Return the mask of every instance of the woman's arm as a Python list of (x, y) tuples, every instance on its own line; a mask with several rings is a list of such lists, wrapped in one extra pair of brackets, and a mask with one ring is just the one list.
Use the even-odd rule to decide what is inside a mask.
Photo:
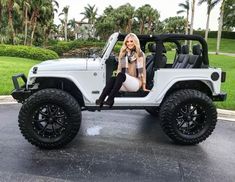
[(147, 89), (146, 86), (146, 63), (145, 56), (143, 53), (143, 57), (140, 57), (140, 61), (142, 62), (143, 68), (143, 74), (142, 72), (141, 77), (142, 87), (143, 91), (151, 91)]
[(122, 70), (121, 65), (121, 60), (118, 60), (118, 67), (116, 73), (117, 71), (117, 75), (120, 71), (121, 73), (121, 68)]

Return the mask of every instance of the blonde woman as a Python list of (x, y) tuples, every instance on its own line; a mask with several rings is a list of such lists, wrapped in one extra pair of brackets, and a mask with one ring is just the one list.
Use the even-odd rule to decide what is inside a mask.
[[(139, 90), (142, 86), (143, 91), (149, 91), (146, 87), (146, 79), (145, 58), (144, 54), (142, 51), (140, 47), (140, 43), (138, 37), (133, 33), (129, 33), (125, 38), (123, 42), (123, 44), (119, 54), (118, 63), (117, 76), (110, 79), (100, 95), (99, 99), (96, 100), (96, 104), (101, 106), (102, 107), (103, 105), (107, 105), (111, 108), (114, 103), (114, 98), (116, 94), (120, 91), (135, 92)], [(105, 101), (106, 96), (108, 96), (107, 100)]]

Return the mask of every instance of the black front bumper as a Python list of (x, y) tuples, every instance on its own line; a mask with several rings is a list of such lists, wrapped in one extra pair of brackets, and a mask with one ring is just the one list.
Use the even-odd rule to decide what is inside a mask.
[[(12, 76), (12, 78), (13, 84), (15, 89), (13, 90), (11, 94), (13, 98), (17, 100), (20, 103), (22, 103), (32, 94), (30, 90), (27, 90), (25, 86), (26, 86), (27, 80), (26, 76), (22, 73), (20, 74), (19, 74)], [(20, 86), (18, 79), (20, 78), (22, 79), (24, 83), (23, 86)]]
[(212, 95), (212, 100), (215, 101), (225, 101), (227, 97), (227, 93), (220, 93), (220, 94), (213, 96)]

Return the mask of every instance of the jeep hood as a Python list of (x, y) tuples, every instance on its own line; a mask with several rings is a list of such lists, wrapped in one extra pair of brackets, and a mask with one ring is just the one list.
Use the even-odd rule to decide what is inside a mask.
[(37, 70), (40, 71), (69, 71), (88, 70), (95, 70), (99, 67), (101, 63), (101, 59), (99, 58), (93, 59), (95, 58), (63, 58), (65, 59), (61, 59), (51, 60), (45, 61), (33, 67), (37, 67)]

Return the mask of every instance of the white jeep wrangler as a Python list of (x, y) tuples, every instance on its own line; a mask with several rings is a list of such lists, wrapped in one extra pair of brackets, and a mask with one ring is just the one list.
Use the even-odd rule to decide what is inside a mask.
[[(172, 34), (163, 34), (159, 35), (139, 35), (142, 50), (144, 51), (146, 56), (147, 84), (147, 88), (151, 90), (150, 92), (145, 92), (141, 90), (135, 93), (125, 92), (120, 93), (115, 99), (114, 105), (111, 109), (145, 109), (152, 115), (159, 116), (163, 130), (174, 142), (181, 144), (196, 144), (206, 139), (214, 130), (217, 120), (217, 112), (213, 101), (222, 101), (226, 99), (226, 93), (221, 92), (221, 82), (225, 82), (225, 72), (222, 72), (220, 68), (213, 68), (209, 67), (208, 50), (205, 40), (200, 36)], [(54, 60), (46, 61), (32, 67), (30, 71), (27, 79), (24, 74), (19, 74), (12, 77), (15, 88), (11, 95), (19, 102), (23, 104), (19, 114), (19, 127), (24, 137), (32, 144), (42, 148), (49, 148), (49, 149), (61, 147), (70, 142), (76, 135), (79, 131), (83, 110), (95, 111), (100, 109), (95, 103), (106, 83), (117, 68), (117, 60), (113, 52), (114, 48), (118, 41), (123, 41), (125, 36), (119, 33), (115, 33), (110, 36), (101, 56), (94, 56), (91, 58), (75, 58)], [(175, 58), (170, 62), (166, 55), (166, 51), (164, 46), (168, 43), (175, 45)], [(192, 53), (187, 45), (180, 45), (186, 41), (198, 42), (198, 44), (192, 47)], [(18, 78), (22, 78), (26, 84), (22, 86), (19, 86)], [(110, 109), (104, 106), (102, 109)]]

